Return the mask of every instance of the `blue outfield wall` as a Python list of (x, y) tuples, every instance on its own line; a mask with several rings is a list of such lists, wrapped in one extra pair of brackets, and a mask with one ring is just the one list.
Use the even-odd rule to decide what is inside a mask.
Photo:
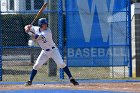
[(130, 45), (131, 47), (130, 39), (130, 32), (129, 25), (131, 21), (132, 20), (129, 20), (130, 13), (129, 15), (130, 9), (130, 1), (128, 0), (88, 0), (88, 3), (87, 0), (66, 0), (66, 25), (67, 31), (66, 29), (67, 35), (67, 64), (72, 67), (77, 66), (95, 67), (122, 66), (129, 66), (127, 65), (131, 62), (130, 51)]

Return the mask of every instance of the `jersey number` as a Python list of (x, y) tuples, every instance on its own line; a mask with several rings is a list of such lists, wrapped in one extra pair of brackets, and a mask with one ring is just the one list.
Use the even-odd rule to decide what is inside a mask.
[(46, 36), (41, 35), (43, 43), (46, 43), (47, 41), (45, 37)]

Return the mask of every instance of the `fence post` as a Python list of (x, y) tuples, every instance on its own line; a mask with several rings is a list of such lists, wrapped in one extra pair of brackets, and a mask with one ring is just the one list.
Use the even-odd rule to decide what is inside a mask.
[[(1, 19), (2, 21), (1, 10), (1, 6), (0, 8), (0, 81), (2, 81), (2, 32), (1, 25), (2, 27)], [(0, 3), (1, 3), (1, 2), (0, 1)]]
[[(58, 0), (58, 31), (59, 39), (58, 40), (59, 44), (58, 42), (59, 46), (60, 53), (64, 61), (64, 43), (63, 45), (64, 41), (63, 42), (64, 38), (64, 34), (63, 31), (64, 33), (63, 28), (63, 4), (62, 0)], [(64, 73), (63, 69), (60, 69), (60, 76), (59, 74), (60, 78), (60, 79), (64, 79)]]
[(130, 56), (129, 54), (130, 58), (129, 69), (129, 77), (132, 77), (132, 48), (131, 35), (131, 2), (132, 1), (128, 0), (128, 24), (129, 30), (128, 28), (129, 32), (129, 44), (130, 44), (129, 48), (129, 52)]

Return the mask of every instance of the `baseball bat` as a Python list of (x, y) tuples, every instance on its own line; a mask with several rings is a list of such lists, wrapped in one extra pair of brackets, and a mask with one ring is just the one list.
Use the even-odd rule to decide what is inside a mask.
[[(47, 2), (45, 3), (44, 4), (38, 12), (37, 14), (31, 23), (32, 26), (34, 23), (43, 12), (45, 8), (46, 8), (48, 3)], [(32, 34), (36, 34), (34, 32), (30, 31)]]
[(34, 19), (31, 23), (32, 26), (34, 23), (43, 12), (46, 7), (48, 3), (47, 2), (45, 3), (44, 4), (38, 12)]

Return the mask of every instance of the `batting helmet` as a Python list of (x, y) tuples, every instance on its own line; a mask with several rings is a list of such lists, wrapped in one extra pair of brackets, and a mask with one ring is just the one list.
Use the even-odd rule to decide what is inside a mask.
[(38, 21), (38, 26), (40, 26), (40, 27), (44, 24), (48, 25), (48, 22), (46, 18), (40, 18)]

